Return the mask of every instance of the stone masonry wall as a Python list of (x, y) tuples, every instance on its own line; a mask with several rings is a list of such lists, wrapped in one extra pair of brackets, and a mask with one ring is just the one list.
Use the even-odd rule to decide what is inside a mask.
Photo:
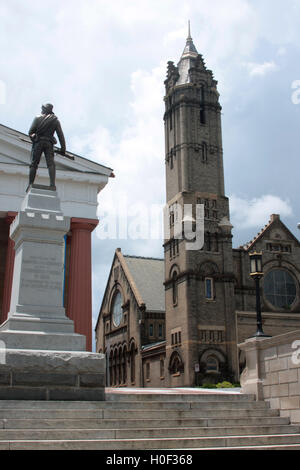
[(280, 410), (281, 416), (289, 416), (292, 423), (300, 423), (300, 330), (270, 338), (260, 339), (253, 338), (238, 346), (245, 351), (246, 357), (246, 367), (242, 374), (241, 378), (242, 392), (247, 393), (255, 393), (258, 400), (264, 400), (270, 403), (271, 408)]

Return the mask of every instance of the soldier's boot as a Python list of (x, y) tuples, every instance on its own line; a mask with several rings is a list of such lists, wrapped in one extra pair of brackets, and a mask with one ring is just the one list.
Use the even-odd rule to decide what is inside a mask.
[(55, 165), (50, 165), (48, 169), (50, 182), (50, 187), (55, 187), (55, 182), (56, 170)]
[(36, 168), (34, 167), (30, 167), (29, 176), (29, 181), (28, 186), (26, 190), (26, 193), (30, 187), (34, 182), (36, 174)]

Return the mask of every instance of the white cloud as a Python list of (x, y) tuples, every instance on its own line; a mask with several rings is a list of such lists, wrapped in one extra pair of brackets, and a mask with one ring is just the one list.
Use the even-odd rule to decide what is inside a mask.
[(250, 76), (254, 77), (255, 76), (263, 76), (267, 74), (268, 73), (276, 71), (278, 68), (274, 61), (268, 61), (270, 62), (265, 62), (261, 64), (252, 62), (244, 63), (244, 66), (248, 69)]
[(289, 200), (284, 200), (277, 196), (271, 195), (264, 195), (260, 197), (249, 200), (232, 195), (230, 198), (230, 204), (231, 220), (236, 229), (252, 228), (257, 227), (263, 227), (269, 220), (271, 214), (279, 214), (284, 217), (289, 217), (293, 215), (292, 207)]
[[(163, 85), (168, 60), (178, 61), (183, 50), (187, 33), (187, 21), (191, 19), (191, 34), (198, 51), (203, 55), (208, 68), (213, 70), (219, 89), (228, 131), (235, 107), (239, 104), (241, 121), (256, 122), (257, 116), (243, 99), (249, 90), (249, 82), (244, 79), (245, 72), (254, 78), (266, 76), (278, 70), (278, 64), (285, 64), (285, 76), (297, 77), (295, 70), (295, 59), (300, 43), (299, 27), (300, 9), (299, 0), (272, 0), (272, 9), (268, 0), (196, 0), (113, 0), (42, 0), (11, 1), (0, 3), (1, 26), (0, 31), (0, 83), (5, 83), (5, 101), (0, 107), (2, 123), (26, 132), (42, 101), (52, 101), (63, 126), (69, 150), (113, 168), (116, 176), (99, 195), (99, 207), (111, 211), (127, 198), (129, 206), (138, 201), (146, 206), (165, 202), (164, 144), (163, 129)], [(263, 226), (272, 212), (287, 216), (291, 215), (290, 202), (285, 200), (286, 187), (278, 188), (278, 197), (267, 195), (251, 201), (233, 196), (231, 203), (234, 228)], [(282, 110), (280, 133), (283, 142), (288, 142), (290, 159), (297, 166), (298, 145), (297, 134), (294, 143), (290, 133), (287, 139), (285, 133), (291, 122), (291, 117)], [(234, 121), (235, 137), (225, 149), (227, 155), (246, 146), (257, 137), (257, 132), (252, 126), (247, 134), (239, 133)], [(152, 240), (131, 244), (131, 253), (150, 254), (160, 244)], [(106, 251), (107, 244), (98, 239), (100, 249), (95, 259), (95, 276), (102, 284), (103, 261), (101, 250)], [(231, 174), (233, 181), (232, 192), (239, 194), (241, 184), (233, 170)], [(252, 81), (253, 98), (258, 97), (256, 85), (261, 85), (261, 80)], [(260, 165), (261, 151), (253, 156), (252, 166)], [(268, 181), (279, 170), (271, 165), (268, 170)], [(274, 77), (279, 83), (284, 65)], [(296, 200), (298, 187), (291, 196)], [(266, 132), (270, 127), (270, 122), (266, 119)], [(282, 145), (275, 152), (282, 153)], [(247, 64), (243, 71), (240, 64)]]
[[(99, 211), (101, 215), (98, 231), (103, 226), (101, 220), (107, 220), (106, 215), (108, 213), (114, 227), (113, 217), (117, 217), (119, 222), (126, 226), (126, 218), (136, 210), (136, 204), (142, 205), (149, 215), (150, 213), (150, 205), (163, 203), (165, 196), (164, 163), (164, 146), (163, 123), (162, 119), (164, 107), (163, 100), (164, 91), (163, 86), (163, 81), (165, 73), (165, 64), (161, 64), (150, 71), (144, 70), (138, 70), (132, 73), (131, 80), (132, 99), (129, 109), (128, 121), (120, 136), (116, 136), (108, 129), (99, 125), (93, 132), (72, 140), (71, 145), (75, 152), (82, 153), (86, 156), (114, 169), (115, 179), (111, 179), (105, 190), (99, 194)], [(113, 228), (111, 234), (115, 235)], [(130, 222), (127, 229), (130, 230)], [(124, 228), (121, 233), (124, 235)]]
[(281, 47), (278, 48), (277, 53), (279, 56), (283, 56), (286, 55), (287, 51), (286, 47), (281, 46)]

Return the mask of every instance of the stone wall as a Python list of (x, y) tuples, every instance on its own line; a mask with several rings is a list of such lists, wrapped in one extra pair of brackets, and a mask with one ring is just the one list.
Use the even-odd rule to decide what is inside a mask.
[(292, 423), (300, 423), (300, 330), (269, 338), (251, 338), (238, 346), (245, 353), (246, 359), (246, 367), (241, 376), (242, 393), (254, 393), (258, 400), (264, 400), (270, 403), (271, 408), (280, 410), (281, 416), (286, 416), (290, 417)]

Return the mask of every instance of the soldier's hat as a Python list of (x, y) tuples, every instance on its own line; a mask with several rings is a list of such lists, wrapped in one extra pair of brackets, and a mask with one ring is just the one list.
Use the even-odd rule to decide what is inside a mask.
[(47, 111), (50, 113), (52, 113), (53, 109), (53, 105), (49, 103), (45, 103), (47, 104), (43, 104), (42, 107)]

